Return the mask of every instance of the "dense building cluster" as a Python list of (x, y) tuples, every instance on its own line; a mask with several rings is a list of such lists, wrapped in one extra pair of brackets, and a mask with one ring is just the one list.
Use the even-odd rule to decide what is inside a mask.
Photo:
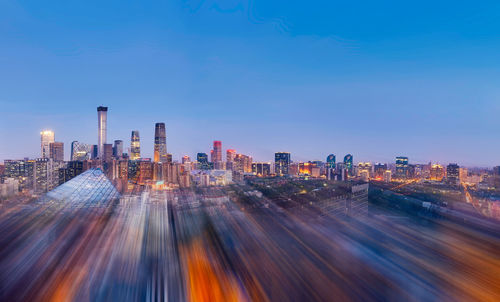
[(345, 154), (342, 161), (336, 162), (336, 154), (329, 154), (324, 161), (294, 162), (290, 152), (275, 152), (273, 162), (254, 162), (251, 156), (238, 153), (233, 149), (227, 149), (224, 156), (222, 141), (214, 140), (210, 156), (206, 153), (198, 153), (194, 161), (187, 155), (182, 158), (181, 162), (173, 160), (172, 154), (167, 152), (167, 139), (165, 123), (156, 123), (154, 129), (154, 159), (141, 157), (141, 142), (139, 130), (131, 130), (130, 145), (126, 153), (123, 140), (114, 140), (113, 144), (107, 142), (107, 120), (108, 108), (100, 105), (97, 109), (98, 117), (98, 133), (97, 146), (77, 141), (71, 143), (69, 161), (65, 161), (63, 143), (55, 141), (55, 133), (49, 129), (41, 132), (41, 147), (40, 158), (33, 159), (7, 160), (0, 167), (0, 196), (9, 196), (20, 191), (35, 194), (39, 194), (49, 191), (59, 185), (92, 168), (100, 168), (122, 193), (138, 185), (160, 188), (225, 185), (242, 181), (246, 178), (255, 177), (321, 178), (340, 181), (352, 180), (394, 182), (407, 182), (417, 180), (445, 183), (449, 185), (465, 184), (483, 188), (500, 187), (500, 166), (492, 170), (482, 169), (467, 169), (454, 163), (444, 166), (436, 163), (418, 164), (411, 164), (407, 156), (397, 156), (394, 164), (364, 162), (354, 163), (353, 154)]

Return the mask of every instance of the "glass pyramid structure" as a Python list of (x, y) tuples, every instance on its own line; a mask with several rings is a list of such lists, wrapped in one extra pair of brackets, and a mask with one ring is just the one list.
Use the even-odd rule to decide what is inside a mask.
[(104, 206), (109, 204), (121, 196), (109, 179), (105, 175), (102, 170), (97, 168), (98, 169), (90, 169), (52, 190), (39, 199), (39, 202), (58, 203), (73, 207), (92, 207), (101, 205)]

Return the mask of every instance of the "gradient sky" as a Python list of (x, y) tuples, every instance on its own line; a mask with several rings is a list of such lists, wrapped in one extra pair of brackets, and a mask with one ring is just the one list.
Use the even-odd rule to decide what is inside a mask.
[(492, 166), (500, 164), (500, 1), (315, 1), (113, 1), (0, 1), (0, 160), (40, 156), (39, 133), (42, 129), (54, 129), (57, 141), (64, 141), (67, 159), (71, 140), (97, 144), (97, 105), (108, 105), (108, 140), (121, 139), (129, 146), (131, 130), (140, 130), (143, 156), (152, 157), (154, 122), (165, 121), (167, 129), (167, 147), (177, 160), (184, 154), (192, 156), (197, 152), (209, 152), (213, 139), (222, 140), (224, 149), (233, 148), (258, 160), (272, 160), (274, 151), (286, 150), (292, 152), (292, 160), (325, 160), (329, 152), (341, 157), (351, 152), (356, 162), (362, 160), (393, 162), (396, 155), (407, 155), (413, 163), (436, 161), (443, 163), (454, 162), (464, 165)]

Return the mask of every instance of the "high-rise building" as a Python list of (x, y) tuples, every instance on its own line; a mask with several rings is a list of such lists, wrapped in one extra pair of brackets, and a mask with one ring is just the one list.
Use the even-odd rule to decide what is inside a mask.
[(64, 161), (64, 146), (63, 142), (53, 142), (49, 144), (49, 158), (50, 158), (55, 161)]
[(100, 106), (97, 108), (98, 118), (98, 141), (97, 148), (98, 158), (102, 158), (104, 154), (104, 146), (107, 142), (107, 114), (108, 108), (106, 107)]
[(55, 141), (54, 136), (54, 132), (49, 130), (45, 130), (41, 132), (40, 131), (41, 139), (41, 158), (49, 158), (50, 156), (50, 143), (52, 143)]
[(154, 150), (154, 162), (159, 162), (163, 163), (167, 162), (167, 156), (166, 135), (165, 124), (163, 123), (156, 123), (155, 126)]
[(213, 164), (215, 169), (222, 169), (223, 164), (222, 163), (222, 145), (221, 141), (214, 141), (213, 144), (213, 149), (211, 153), (211, 161)]
[(210, 169), (210, 165), (208, 161), (208, 155), (205, 153), (197, 153), (197, 160), (199, 167), (199, 169), (203, 170), (207, 170)]
[(52, 159), (48, 158), (39, 158), (35, 160), (34, 175), (34, 189), (35, 193), (44, 193), (49, 191), (56, 185), (54, 182), (54, 178), (53, 171), (54, 173), (53, 163)]
[(384, 174), (387, 170), (387, 164), (377, 163), (374, 166), (374, 175), (377, 180), (381, 180), (384, 178)]
[(91, 159), (91, 150), (92, 146), (87, 144), (81, 143), (77, 141), (73, 141), (71, 144), (71, 148), (70, 161), (83, 161)]
[(265, 177), (270, 175), (271, 173), (271, 163), (267, 162), (255, 162), (257, 163), (252, 163), (252, 173), (253, 173), (260, 177)]
[(459, 180), (459, 171), (460, 167), (455, 163), (450, 163), (447, 167), (447, 182), (451, 184), (458, 184)]
[(92, 145), (91, 148), (91, 159), (97, 159), (98, 157), (98, 145)]
[(113, 152), (113, 156), (118, 159), (123, 157), (123, 147), (124, 145), (122, 140), (116, 140), (114, 141)]
[(233, 170), (234, 160), (236, 156), (236, 151), (233, 149), (227, 149), (226, 154), (226, 170)]
[(106, 162), (110, 162), (112, 160), (113, 156), (113, 145), (111, 144), (104, 144), (103, 147), (103, 155), (101, 159)]
[(289, 174), (289, 168), (291, 161), (291, 154), (288, 152), (279, 152), (275, 153), (275, 174), (279, 176), (281, 176)]
[(392, 180), (392, 174), (391, 170), (386, 170), (384, 173), (384, 181), (387, 182), (391, 182)]
[(189, 156), (187, 155), (186, 155), (182, 157), (182, 164), (185, 164), (191, 162), (191, 160)]
[(140, 153), (140, 138), (138, 129), (131, 132), (131, 140), (130, 155), (130, 159), (132, 160), (136, 160), (140, 158), (141, 158)]
[(343, 164), (344, 162), (344, 167), (347, 171), (348, 174), (352, 176), (354, 171), (353, 167), (353, 156), (351, 154), (347, 154), (344, 158)]
[(406, 179), (408, 176), (408, 161), (409, 163), (408, 157), (401, 156), (397, 156), (399, 157), (396, 157), (396, 170), (395, 177), (399, 179)]
[(358, 176), (362, 178), (365, 181), (371, 177), (372, 173), (372, 166), (370, 162), (364, 162), (366, 163), (361, 162), (359, 163), (358, 164)]
[(336, 156), (333, 154), (331, 154), (327, 156), (326, 163), (326, 168), (329, 169), (335, 169), (336, 161)]
[(444, 167), (438, 164), (433, 164), (430, 169), (430, 179), (433, 180), (438, 181), (442, 181), (444, 177)]

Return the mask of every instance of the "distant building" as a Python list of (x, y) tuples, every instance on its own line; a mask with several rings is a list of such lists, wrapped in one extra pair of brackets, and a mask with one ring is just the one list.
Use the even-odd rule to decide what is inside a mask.
[(445, 174), (443, 166), (442, 166), (438, 164), (434, 164), (431, 166), (430, 173), (430, 179), (433, 180), (438, 181), (442, 181), (444, 177), (444, 173)]
[(353, 176), (354, 174), (353, 157), (351, 154), (347, 154), (344, 158), (343, 165), (344, 163), (344, 169), (346, 169), (348, 174), (348, 175)]
[(374, 175), (375, 179), (379, 180), (383, 180), (384, 178), (384, 174), (387, 170), (387, 164), (377, 163), (374, 166)]
[(233, 170), (234, 158), (235, 160), (236, 154), (236, 150), (232, 149), (227, 149), (226, 152), (226, 170)]
[(358, 176), (363, 178), (364, 181), (368, 181), (372, 174), (372, 166), (370, 162), (361, 162), (359, 163), (358, 164)]
[(384, 173), (383, 177), (384, 181), (385, 182), (386, 182), (390, 183), (392, 180), (392, 174), (391, 170), (386, 170)]
[(190, 157), (187, 155), (186, 155), (182, 157), (182, 164), (190, 163), (191, 161)]
[(447, 182), (451, 184), (455, 184), (455, 185), (459, 183), (459, 179), (460, 173), (459, 171), (460, 167), (455, 163), (450, 163), (447, 167)]
[(227, 170), (194, 170), (190, 172), (194, 183), (199, 186), (223, 186), (228, 185), (233, 183), (232, 178), (232, 172)]
[(279, 152), (275, 153), (275, 174), (279, 176), (289, 175), (289, 168), (291, 161), (291, 154), (287, 152)]
[(130, 159), (133, 160), (137, 160), (141, 158), (140, 151), (140, 137), (138, 129), (131, 132), (131, 138), (130, 155)]
[(98, 118), (98, 138), (97, 151), (98, 155), (97, 157), (102, 159), (102, 158), (104, 154), (104, 146), (107, 142), (107, 114), (108, 108), (106, 107), (100, 106), (97, 108)]
[(199, 169), (204, 170), (208, 170), (210, 169), (210, 165), (208, 161), (208, 155), (205, 153), (197, 153), (197, 159), (199, 167)]
[(45, 130), (41, 132), (40, 131), (41, 139), (41, 158), (50, 158), (50, 143), (52, 143), (55, 141), (54, 137), (54, 132), (49, 130)]
[(77, 141), (73, 141), (71, 144), (71, 148), (70, 161), (81, 161), (90, 160), (91, 158), (92, 145), (81, 143)]
[(154, 162), (158, 162), (165, 163), (167, 162), (167, 154), (166, 135), (165, 124), (163, 123), (156, 123), (155, 126), (154, 150)]
[(266, 177), (270, 175), (271, 173), (271, 163), (267, 162), (255, 162), (257, 163), (252, 163), (252, 173), (260, 177)]
[(123, 156), (123, 152), (124, 144), (122, 140), (116, 140), (114, 141), (113, 152), (113, 156), (118, 159), (122, 158)]
[(49, 158), (50, 158), (55, 161), (64, 161), (64, 146), (63, 142), (53, 142), (49, 144)]
[(222, 145), (221, 141), (214, 141), (213, 144), (213, 149), (211, 153), (211, 161), (213, 164), (215, 169), (222, 169)]
[(399, 179), (406, 179), (408, 176), (408, 157), (400, 156), (398, 157), (396, 157), (396, 170), (395, 177)]
[(102, 160), (106, 162), (108, 162), (112, 161), (113, 157), (113, 145), (111, 144), (104, 144), (103, 147), (103, 153)]

